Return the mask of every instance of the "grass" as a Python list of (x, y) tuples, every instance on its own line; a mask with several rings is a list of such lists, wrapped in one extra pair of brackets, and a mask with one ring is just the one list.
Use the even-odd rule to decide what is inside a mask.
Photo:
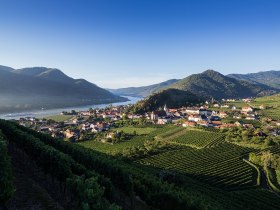
[(137, 135), (144, 135), (149, 134), (157, 129), (158, 128), (148, 127), (140, 127), (126, 126), (128, 127), (123, 127), (114, 129), (114, 130), (123, 131), (125, 133), (130, 134), (134, 134), (135, 131)]
[(85, 147), (101, 152), (112, 155), (117, 155), (115, 154), (121, 153), (126, 149), (133, 147), (138, 147), (143, 146), (143, 143), (151, 138), (145, 135), (142, 136), (136, 136), (129, 140), (119, 142), (114, 144), (108, 143), (103, 143), (98, 141), (92, 140), (81, 142), (79, 142), (79, 144)]
[(90, 148), (97, 151), (112, 155), (117, 155), (115, 154), (121, 153), (126, 149), (128, 149), (134, 147), (139, 147), (143, 146), (144, 142), (148, 140), (152, 140), (158, 135), (171, 130), (179, 128), (173, 125), (165, 125), (161, 126), (135, 126), (137, 127), (127, 126), (126, 125), (125, 127), (113, 129), (116, 130), (122, 131), (129, 134), (133, 134), (135, 130), (137, 135), (130, 139), (113, 144), (109, 143), (103, 143), (98, 141), (92, 140), (81, 142), (79, 142), (79, 144), (85, 147)]
[(229, 105), (234, 106), (238, 109), (241, 109), (243, 107), (248, 106), (248, 103), (247, 103), (243, 101), (236, 101), (232, 102), (225, 102), (225, 104)]
[(72, 118), (74, 117), (71, 115), (55, 115), (53, 116), (49, 116), (41, 118), (41, 119), (52, 120), (56, 121), (57, 122), (63, 122), (71, 119)]

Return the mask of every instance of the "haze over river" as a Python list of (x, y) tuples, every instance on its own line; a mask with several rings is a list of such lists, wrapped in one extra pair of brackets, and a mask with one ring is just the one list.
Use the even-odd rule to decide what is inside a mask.
[[(12, 119), (16, 119), (28, 117), (34, 117), (38, 118), (48, 116), (57, 115), (61, 113), (63, 111), (69, 111), (73, 110), (78, 111), (85, 111), (89, 109), (90, 108), (96, 109), (97, 108), (104, 108), (110, 104), (100, 104), (98, 105), (89, 105), (72, 107), (60, 108), (56, 109), (42, 110), (37, 110), (26, 112), (10, 113), (0, 114), (0, 118), (8, 120)], [(127, 96), (122, 96), (129, 99), (129, 101), (124, 102), (110, 103), (114, 106), (121, 105), (133, 104), (142, 99), (143, 98)]]

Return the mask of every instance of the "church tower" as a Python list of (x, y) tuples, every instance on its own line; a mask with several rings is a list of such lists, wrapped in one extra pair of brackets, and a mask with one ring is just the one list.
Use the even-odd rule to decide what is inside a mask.
[(169, 116), (169, 111), (166, 104), (165, 103), (164, 110), (167, 116)]

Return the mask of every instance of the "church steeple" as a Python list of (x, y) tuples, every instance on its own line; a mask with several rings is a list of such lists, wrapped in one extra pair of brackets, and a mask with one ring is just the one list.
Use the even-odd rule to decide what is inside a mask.
[(164, 106), (164, 111), (167, 112), (168, 112), (168, 109), (166, 103)]

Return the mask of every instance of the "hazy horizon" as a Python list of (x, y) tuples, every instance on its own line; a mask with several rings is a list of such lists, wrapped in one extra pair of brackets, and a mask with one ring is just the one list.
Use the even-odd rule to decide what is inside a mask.
[(0, 56), (0, 64), (16, 68), (39, 66), (60, 69), (66, 74), (74, 78), (83, 78), (104, 88), (119, 88), (154, 84), (171, 79), (181, 79), (191, 74), (203, 72), (208, 69), (213, 69), (224, 74), (237, 73), (251, 73), (255, 72), (280, 69), (279, 54), (280, 16), (279, 12), (280, 2), (273, 0), (231, 0), (227, 1), (211, 0), (164, 1), (152, 0), (133, 1), (125, 0), (115, 1), (111, 0), (95, 1), (82, 0), (66, 1), (44, 0), (40, 1), (30, 0), (25, 1), (17, 0), (0, 0), (1, 4), (0, 22), (1, 28), (0, 41), (1, 45)]
[[(175, 79), (179, 80), (191, 75), (191, 74), (186, 74), (186, 75), (180, 78), (168, 78), (164, 80), (161, 80), (157, 82), (153, 81), (150, 81), (150, 83), (146, 83), (138, 85), (127, 86), (113, 87), (104, 87), (100, 85), (94, 81), (91, 81), (86, 78), (78, 77), (77, 78), (73, 77), (71, 78), (76, 79), (83, 79), (88, 80), (88, 81), (97, 85), (102, 88), (109, 89), (117, 89), (135, 87), (139, 87), (152, 85), (170, 80)], [(69, 75), (67, 75), (67, 71), (62, 70), (64, 69), (59, 69), (55, 67), (41, 66), (26, 66), (17, 68), (10, 66), (0, 64), (0, 66), (4, 66), (13, 68), (14, 69), (32, 68), (37, 67), (42, 67), (52, 69), (56, 69), (60, 70), (68, 76), (72, 77)], [(252, 72), (244, 72), (238, 73), (239, 72), (226, 73), (229, 74), (247, 74), (263, 72), (270, 71), (280, 71), (280, 70), (272, 69), (268, 70)], [(213, 70), (221, 73), (223, 73), (214, 69), (203, 69), (205, 70), (198, 71), (192, 74), (199, 74), (207, 70)], [(122, 81), (125, 79), (127, 78), (123, 78)], [(144, 74), (143, 76), (145, 76)]]

